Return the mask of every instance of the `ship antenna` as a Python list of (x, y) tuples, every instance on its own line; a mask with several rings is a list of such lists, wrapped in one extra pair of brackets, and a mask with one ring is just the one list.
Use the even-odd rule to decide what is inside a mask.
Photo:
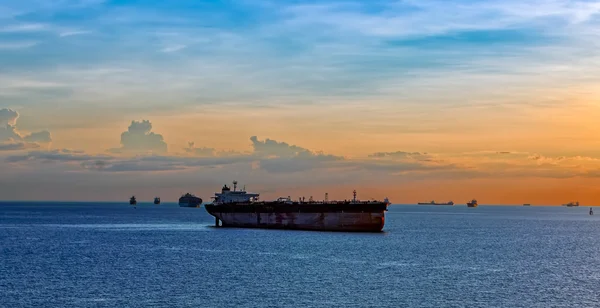
[(357, 193), (356, 190), (353, 190), (353, 202), (356, 202), (356, 197)]
[(238, 182), (237, 181), (233, 181), (234, 189), (235, 192), (236, 190), (237, 184)]
[(325, 193), (325, 200), (323, 201), (328, 202), (328, 193)]

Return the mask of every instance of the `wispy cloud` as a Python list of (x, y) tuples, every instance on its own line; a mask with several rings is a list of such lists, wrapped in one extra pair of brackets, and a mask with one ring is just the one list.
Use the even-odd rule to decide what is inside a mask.
[(0, 33), (14, 33), (29, 32), (33, 32), (46, 31), (50, 29), (49, 25), (44, 24), (40, 23), (25, 23), (23, 24), (15, 24), (3, 26), (0, 26)]
[[(343, 30), (368, 35), (388, 37), (393, 36), (430, 35), (462, 31), (488, 30), (511, 28), (530, 28), (549, 27), (557, 24), (557, 20), (550, 20), (556, 18), (573, 24), (587, 22), (600, 11), (600, 6), (597, 2), (585, 1), (567, 1), (563, 0), (551, 1), (487, 1), (483, 2), (475, 1), (452, 3), (447, 1), (428, 0), (424, 1), (406, 1), (384, 4), (351, 2), (330, 4), (308, 5), (304, 4), (294, 5), (284, 5), (281, 10), (282, 14), (287, 17), (286, 23), (290, 25), (301, 25), (308, 26), (329, 25), (338, 30)], [(373, 13), (373, 8), (377, 8), (377, 13)]]
[(22, 41), (20, 42), (17, 41), (13, 42), (0, 42), (0, 50), (16, 50), (30, 48), (35, 46), (40, 42), (32, 41)]
[(59, 34), (60, 37), (68, 37), (72, 36), (88, 34), (92, 32), (91, 31), (75, 30), (71, 31), (67, 31), (61, 32)]
[(166, 53), (170, 53), (179, 51), (187, 47), (186, 45), (171, 45), (173, 46), (168, 46), (160, 50), (163, 52)]

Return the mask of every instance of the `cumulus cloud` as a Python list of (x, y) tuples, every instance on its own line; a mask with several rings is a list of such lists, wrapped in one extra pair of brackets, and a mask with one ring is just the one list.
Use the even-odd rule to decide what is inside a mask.
[(23, 137), (23, 140), (30, 142), (45, 143), (51, 142), (52, 140), (50, 132), (46, 130), (38, 132), (31, 133), (30, 135), (28, 135)]
[(3, 126), (11, 125), (15, 125), (17, 120), (19, 116), (18, 112), (15, 111), (10, 109), (4, 108), (0, 110), (0, 126), (5, 127)]
[(260, 168), (270, 172), (294, 172), (320, 168), (331, 167), (333, 162), (345, 160), (342, 156), (329, 155), (322, 152), (315, 152), (299, 146), (289, 144), (285, 142), (279, 142), (268, 138), (263, 141), (259, 140), (256, 135), (250, 138), (253, 148), (253, 154), (257, 157)]
[(263, 141), (258, 140), (257, 136), (253, 136), (250, 138), (253, 148), (253, 154), (259, 157), (270, 158), (286, 158), (309, 159), (325, 161), (338, 160), (342, 160), (344, 157), (325, 154), (319, 151), (312, 151), (305, 148), (294, 145), (291, 145), (285, 142), (279, 142), (268, 138)]
[(254, 148), (252, 152), (221, 151), (206, 147), (197, 147), (191, 141), (185, 151), (194, 155), (192, 156), (162, 155), (161, 154), (141, 155), (137, 152), (150, 152), (158, 149), (167, 150), (161, 136), (151, 132), (151, 124), (147, 121), (137, 122), (133, 121), (128, 131), (124, 133), (122, 139), (123, 147), (113, 151), (124, 152), (128, 150), (135, 150), (137, 157), (125, 157), (89, 155), (84, 153), (67, 150), (44, 151), (30, 152), (26, 154), (9, 156), (6, 161), (12, 163), (16, 163), (36, 161), (69, 163), (79, 162), (83, 169), (94, 171), (118, 172), (169, 171), (199, 168), (216, 168), (227, 165), (238, 164), (245, 164), (249, 166), (254, 166), (271, 173), (286, 173), (304, 171), (320, 168), (327, 168), (336, 167), (335, 162), (345, 161), (343, 157), (329, 155), (286, 143), (269, 139), (261, 140), (254, 136), (250, 139)]
[(16, 126), (19, 116), (18, 112), (8, 108), (0, 109), (0, 150), (17, 150), (30, 149), (39, 147), (39, 143), (50, 143), (52, 140), (50, 132), (45, 130), (28, 134), (24, 134), (18, 131)]
[(6, 126), (0, 127), (0, 142), (8, 142), (19, 141), (23, 139), (14, 126), (7, 124)]
[[(21, 163), (25, 165), (37, 161), (46, 163), (69, 164), (74, 167), (79, 166), (79, 170), (103, 172), (136, 172), (173, 171), (221, 168), (232, 165), (243, 169), (274, 174), (289, 174), (294, 173), (298, 176), (318, 169), (320, 173), (355, 174), (374, 176), (403, 176), (410, 175), (412, 179), (440, 178), (457, 178), (529, 176), (536, 177), (563, 178), (578, 176), (593, 176), (600, 167), (600, 159), (580, 156), (567, 157), (563, 156), (550, 157), (526, 152), (502, 151), (483, 151), (463, 153), (436, 153), (401, 151), (379, 152), (364, 157), (346, 158), (267, 138), (262, 140), (255, 136), (250, 137), (251, 152), (224, 151), (209, 147), (197, 147), (194, 142), (189, 142), (184, 154), (176, 155), (166, 155), (166, 144), (161, 135), (152, 132), (152, 124), (148, 121), (133, 121), (126, 132), (121, 135), (122, 147), (114, 152), (135, 154), (137, 156), (90, 155), (83, 152), (70, 150), (34, 151), (19, 155), (12, 155), (5, 158), (5, 162), (16, 164)], [(50, 139), (49, 133), (37, 132), (22, 138), (7, 121), (15, 122), (19, 114), (5, 112), (3, 120), (10, 128), (3, 132), (12, 136), (10, 144), (0, 144), (0, 151), (12, 151), (36, 148), (38, 144), (27, 141), (43, 142)]]
[(162, 135), (152, 132), (152, 125), (150, 121), (146, 120), (141, 121), (132, 121), (127, 131), (126, 131), (121, 134), (121, 148), (113, 149), (109, 151), (116, 153), (132, 152), (137, 153), (167, 153), (167, 145)]

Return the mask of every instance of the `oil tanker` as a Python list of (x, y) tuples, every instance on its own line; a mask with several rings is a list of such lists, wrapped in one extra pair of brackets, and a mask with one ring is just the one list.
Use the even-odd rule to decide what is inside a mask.
[(244, 190), (237, 190), (237, 182), (233, 181), (233, 190), (225, 184), (219, 193), (215, 193), (213, 202), (205, 205), (206, 211), (215, 218), (215, 225), (219, 227), (231, 227), (277, 229), (285, 229), (329, 231), (381, 232), (384, 226), (386, 209), (390, 203), (387, 198), (383, 201), (360, 201), (356, 199), (356, 190), (352, 200), (336, 201), (329, 201), (326, 193), (324, 201), (314, 201), (311, 196), (307, 202), (304, 197), (294, 202), (289, 196), (280, 198), (274, 201), (260, 201), (258, 193), (249, 193)]

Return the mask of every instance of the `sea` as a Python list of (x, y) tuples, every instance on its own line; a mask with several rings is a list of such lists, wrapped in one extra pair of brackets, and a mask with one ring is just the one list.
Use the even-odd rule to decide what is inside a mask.
[(383, 233), (358, 233), (216, 228), (212, 217), (202, 208), (179, 208), (176, 203), (138, 204), (136, 208), (123, 203), (33, 202), (1, 202), (0, 207), (0, 307), (596, 307), (600, 306), (600, 207), (594, 216), (588, 215), (590, 207), (498, 206), (480, 206), (474, 209), (464, 206), (390, 205)]

